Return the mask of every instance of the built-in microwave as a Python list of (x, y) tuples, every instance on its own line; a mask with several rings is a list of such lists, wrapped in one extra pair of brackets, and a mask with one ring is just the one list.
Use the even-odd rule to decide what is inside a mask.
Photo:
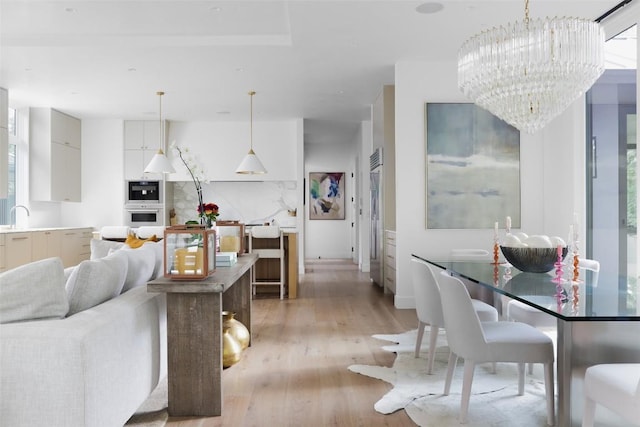
[(126, 199), (125, 204), (138, 204), (142, 203), (146, 204), (157, 203), (162, 203), (162, 187), (163, 181), (155, 180), (144, 181), (140, 180), (141, 181), (125, 181), (125, 195)]
[(152, 204), (147, 205), (143, 204), (129, 204), (125, 205), (125, 216), (124, 220), (125, 224), (131, 227), (150, 226), (160, 226), (164, 225), (164, 206), (159, 204)]

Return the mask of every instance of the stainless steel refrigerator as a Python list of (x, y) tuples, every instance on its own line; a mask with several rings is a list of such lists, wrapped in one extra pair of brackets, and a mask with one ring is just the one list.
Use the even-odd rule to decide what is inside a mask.
[(383, 259), (383, 228), (384, 224), (383, 219), (383, 163), (382, 148), (377, 148), (370, 157), (370, 277), (371, 281), (382, 287), (384, 286)]

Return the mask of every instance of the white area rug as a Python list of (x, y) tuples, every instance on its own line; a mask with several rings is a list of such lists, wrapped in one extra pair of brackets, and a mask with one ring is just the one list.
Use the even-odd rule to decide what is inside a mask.
[[(460, 360), (454, 376), (449, 397), (442, 395), (449, 351), (444, 334), (439, 335), (433, 374), (428, 376), (426, 369), (428, 352), (429, 332), (425, 331), (420, 357), (415, 359), (413, 353), (417, 330), (412, 330), (402, 334), (392, 335), (372, 335), (377, 339), (393, 342), (397, 344), (381, 347), (385, 350), (397, 353), (393, 367), (365, 365), (351, 365), (348, 369), (353, 372), (383, 380), (395, 386), (374, 405), (376, 411), (385, 414), (404, 409), (412, 420), (419, 426), (447, 427), (460, 425), (458, 418), (460, 410), (463, 368)], [(542, 365), (535, 365), (533, 376), (527, 376), (525, 384), (525, 395), (517, 396), (517, 368), (515, 364), (498, 364), (496, 374), (492, 373), (491, 364), (476, 366), (470, 401), (467, 427), (541, 427), (546, 425), (546, 403), (542, 370)]]

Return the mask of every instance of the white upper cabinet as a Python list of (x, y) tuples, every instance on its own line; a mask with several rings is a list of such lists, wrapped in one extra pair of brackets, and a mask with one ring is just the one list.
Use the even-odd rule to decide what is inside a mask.
[(31, 200), (81, 202), (81, 121), (76, 118), (49, 108), (30, 108), (30, 196)]
[[(124, 170), (125, 180), (131, 180), (157, 178), (157, 174), (145, 174), (144, 169), (158, 150), (160, 146), (160, 126), (159, 121), (124, 121)], [(162, 124), (166, 126), (166, 121)]]

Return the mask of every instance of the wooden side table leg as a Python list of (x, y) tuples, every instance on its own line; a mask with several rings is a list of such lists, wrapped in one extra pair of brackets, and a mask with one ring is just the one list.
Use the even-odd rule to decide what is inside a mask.
[(168, 411), (170, 416), (219, 416), (222, 412), (222, 298), (220, 293), (168, 293), (167, 298), (168, 389)]

